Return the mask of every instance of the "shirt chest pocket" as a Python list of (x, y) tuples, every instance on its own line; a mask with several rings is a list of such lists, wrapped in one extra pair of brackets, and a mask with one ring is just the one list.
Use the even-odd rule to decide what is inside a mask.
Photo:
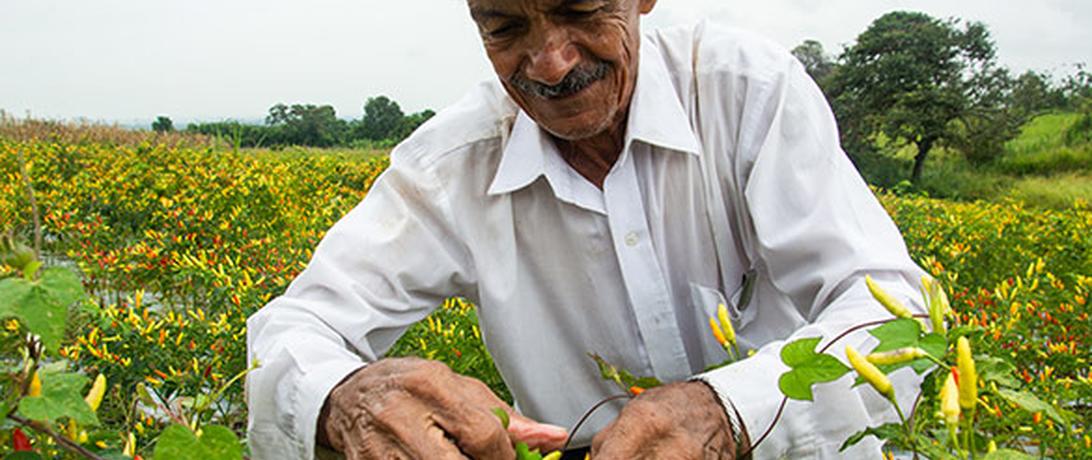
[[(739, 284), (730, 296), (726, 296), (718, 289), (696, 283), (690, 282), (691, 304), (696, 313), (703, 316), (698, 324), (706, 324), (709, 318), (715, 318), (720, 304), (725, 305), (730, 319), (736, 331), (742, 331), (756, 316), (756, 303), (755, 294), (757, 282), (757, 271), (752, 269), (747, 272), (742, 276)], [(708, 331), (704, 331), (708, 335), (712, 334)]]

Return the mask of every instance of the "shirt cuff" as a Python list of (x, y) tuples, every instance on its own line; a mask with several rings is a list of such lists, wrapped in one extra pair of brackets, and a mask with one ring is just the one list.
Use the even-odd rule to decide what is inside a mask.
[[(776, 418), (783, 397), (778, 389), (778, 380), (781, 374), (789, 369), (781, 361), (777, 353), (771, 350), (758, 353), (746, 359), (725, 367), (697, 375), (693, 379), (702, 381), (712, 388), (726, 409), (734, 428), (736, 424), (741, 424), (740, 429), (746, 429), (750, 444), (747, 450), (754, 449), (751, 458), (766, 458), (758, 449), (763, 446), (779, 445), (784, 443), (772, 442), (769, 438), (756, 446)], [(795, 417), (791, 422), (782, 418), (779, 424), (789, 423), (802, 425), (811, 423), (811, 417)], [(814, 431), (808, 426), (794, 427), (791, 431), (799, 436), (808, 436)], [(810, 441), (803, 439), (794, 439), (797, 445), (809, 445)], [(770, 432), (768, 436), (774, 436), (779, 433)]]
[(299, 434), (301, 447), (300, 458), (311, 460), (315, 457), (315, 451), (318, 416), (327, 397), (334, 387), (351, 373), (364, 366), (363, 362), (350, 360), (338, 360), (314, 366), (298, 380), (295, 397), (294, 413), (297, 414), (295, 432)]

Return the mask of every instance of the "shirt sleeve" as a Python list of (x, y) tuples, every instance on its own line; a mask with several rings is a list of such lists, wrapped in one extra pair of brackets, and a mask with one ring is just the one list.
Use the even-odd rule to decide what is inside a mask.
[[(742, 206), (750, 223), (743, 228), (757, 261), (758, 275), (766, 277), (781, 299), (754, 299), (758, 317), (769, 314), (769, 308), (793, 309), (788, 316), (803, 318), (802, 326), (785, 339), (764, 344), (752, 357), (697, 377), (709, 383), (725, 402), (739, 410), (753, 443), (771, 426), (775, 427), (756, 449), (756, 458), (876, 458), (879, 444), (873, 438), (842, 454), (838, 450), (845, 439), (859, 430), (895, 419), (895, 412), (887, 402), (866, 385), (852, 388), (852, 377), (814, 387), (814, 402), (788, 401), (774, 426), (783, 396), (777, 387), (780, 375), (789, 369), (780, 360), (780, 350), (787, 342), (807, 337), (823, 337), (820, 348), (855, 325), (892, 317), (871, 296), (863, 282), (867, 274), (918, 312), (924, 311), (916, 299), (922, 271), (911, 261), (900, 233), (840, 147), (835, 120), (822, 93), (796, 60), (785, 59), (785, 70), (777, 77), (749, 87), (745, 101), (757, 101), (744, 110), (740, 121), (739, 150), (735, 159)], [(900, 370), (894, 377), (898, 398), (908, 410), (921, 381), (908, 370)], [(828, 351), (843, 360), (846, 344), (867, 351), (875, 342), (864, 329), (839, 339)]]
[(317, 417), (329, 391), (349, 373), (382, 356), (411, 324), (421, 320), (448, 296), (466, 294), (464, 289), (472, 284), (471, 264), (465, 248), (453, 233), (447, 195), (437, 176), (403, 144), (392, 153), (392, 162), (362, 202), (327, 232), (304, 271), (294, 280), (283, 295), (276, 298), (248, 319), (248, 359), (261, 365), (248, 375), (246, 387), (249, 410), (248, 439), (254, 459), (314, 458)]

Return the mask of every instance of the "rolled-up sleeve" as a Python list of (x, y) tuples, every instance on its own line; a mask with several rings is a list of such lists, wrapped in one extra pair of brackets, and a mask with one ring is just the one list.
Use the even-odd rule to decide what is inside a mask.
[(464, 289), (472, 284), (473, 273), (465, 247), (453, 233), (447, 195), (437, 175), (404, 144), (392, 153), (391, 166), (382, 174), (364, 200), (329, 230), (314, 252), (311, 262), (282, 295), (248, 318), (248, 360), (260, 366), (248, 375), (246, 387), (249, 410), (248, 439), (254, 458), (313, 458), (318, 415), (329, 391), (348, 374), (383, 355), (411, 324), (422, 319), (448, 296), (465, 294)]
[[(746, 110), (740, 124), (739, 153), (735, 159), (743, 206), (750, 223), (744, 229), (761, 273), (783, 299), (764, 303), (761, 298), (753, 308), (782, 308), (795, 310), (780, 316), (803, 318), (802, 326), (785, 339), (765, 344), (751, 358), (702, 375), (727, 402), (739, 410), (754, 442), (774, 423), (783, 397), (777, 386), (780, 375), (789, 369), (780, 361), (780, 349), (789, 341), (810, 337), (823, 337), (821, 347), (856, 325), (891, 316), (872, 299), (862, 280), (868, 273), (892, 293), (920, 311), (916, 293), (922, 271), (910, 259), (900, 233), (840, 147), (835, 121), (822, 93), (797, 62), (788, 59), (782, 77), (749, 88), (748, 101), (756, 101), (755, 110)], [(870, 458), (876, 454), (876, 444), (868, 441), (850, 453), (837, 452), (843, 441), (857, 430), (891, 420), (895, 413), (887, 403), (867, 386), (851, 389), (852, 379), (848, 376), (834, 383), (815, 386), (815, 402), (789, 401), (771, 433), (756, 450), (756, 458)], [(874, 341), (863, 329), (840, 339), (829, 351), (842, 358), (845, 345), (868, 349)], [(895, 381), (900, 401), (915, 398), (919, 379), (900, 370)]]

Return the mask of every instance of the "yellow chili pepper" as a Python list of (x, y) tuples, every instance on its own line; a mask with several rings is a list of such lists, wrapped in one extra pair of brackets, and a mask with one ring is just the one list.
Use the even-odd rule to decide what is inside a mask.
[(129, 432), (127, 441), (124, 446), (123, 455), (130, 457), (133, 457), (135, 454), (135, 448), (136, 442), (134, 434), (131, 432)]
[(541, 459), (544, 460), (558, 460), (560, 459), (562, 454), (561, 451), (555, 451), (548, 454)]
[(942, 333), (946, 331), (944, 320), (950, 311), (950, 304), (945, 292), (940, 283), (927, 276), (922, 276), (922, 282), (923, 292), (927, 305), (933, 332)]
[(37, 371), (35, 371), (31, 379), (31, 382), (28, 389), (27, 397), (37, 397), (41, 396), (42, 388), (41, 380)]
[(852, 366), (862, 378), (875, 388), (877, 392), (892, 400), (895, 396), (893, 386), (889, 378), (856, 350), (850, 346), (847, 346), (845, 352)]
[(926, 356), (927, 354), (923, 349), (916, 347), (907, 347), (885, 352), (875, 353), (871, 353), (867, 356), (867, 360), (874, 365), (890, 365), (899, 364), (915, 360)]
[(941, 406), (941, 411), (944, 417), (945, 423), (950, 427), (957, 426), (960, 414), (959, 391), (956, 381), (954, 371), (949, 373), (944, 385), (941, 390), (940, 394)]
[(91, 388), (85, 398), (85, 400), (93, 412), (96, 411), (100, 405), (104, 395), (106, 387), (106, 380), (103, 374), (100, 373), (96, 378)]
[(959, 400), (962, 408), (973, 412), (977, 401), (977, 376), (974, 361), (971, 352), (969, 341), (964, 337), (960, 337), (957, 342), (957, 363), (959, 374)]
[(909, 309), (896, 299), (885, 291), (873, 281), (871, 277), (866, 275), (866, 284), (873, 297), (878, 301), (893, 315), (900, 318), (912, 318), (913, 316)]
[(736, 334), (733, 326), (729, 318), (726, 306), (723, 303), (718, 305), (718, 310), (717, 314), (720, 325), (724, 333), (724, 336), (728, 343), (735, 345), (736, 341)]

